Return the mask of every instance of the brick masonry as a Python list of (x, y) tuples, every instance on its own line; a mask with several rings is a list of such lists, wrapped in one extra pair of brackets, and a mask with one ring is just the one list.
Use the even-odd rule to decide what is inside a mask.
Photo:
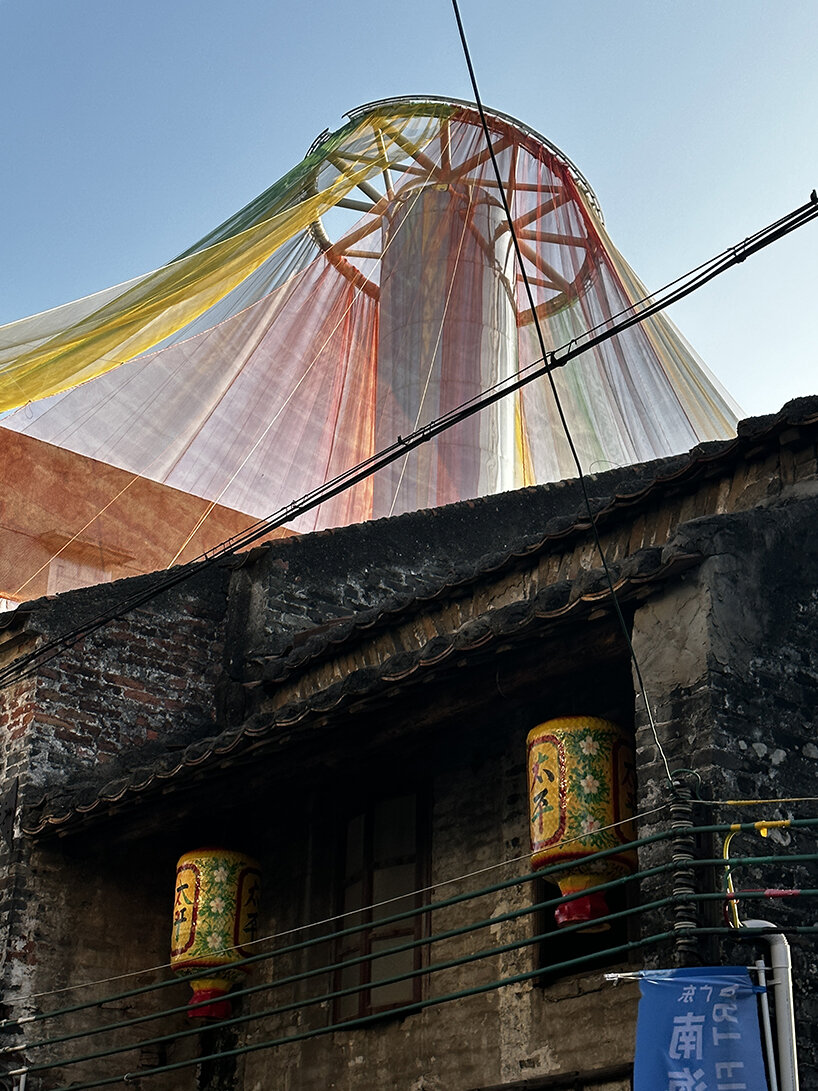
[[(593, 621), (451, 661), (408, 686), (307, 721), (290, 748), (269, 748), (235, 769), (203, 750), (183, 775), (95, 812), (93, 822), (63, 840), (20, 837), (1, 849), (4, 1001), (17, 1015), (49, 1009), (68, 985), (165, 962), (174, 859), (192, 846), (219, 838), (258, 854), (268, 877), (264, 929), (273, 934), (332, 914), (330, 834), (338, 817), (354, 805), (362, 780), (385, 787), (426, 776), (432, 800), (432, 883), (526, 852), (526, 806), (522, 751), (526, 728), (574, 703), (636, 723), (641, 809), (667, 801), (664, 770), (620, 646), (602, 670), (599, 655), (616, 640), (608, 609)], [(217, 564), (75, 645), (3, 694), (1, 765), (6, 789), (18, 779), (22, 816), (44, 793), (55, 810), (88, 789), (119, 781), (217, 733), (256, 723), (276, 705), (390, 655), (423, 647), (447, 631), (534, 596), (557, 581), (579, 578), (596, 564), (586, 523), (569, 518), (580, 502), (575, 485), (567, 484), (275, 543), (232, 563)], [(818, 565), (811, 531), (818, 511), (814, 426), (775, 431), (737, 460), (701, 462), (695, 474), (621, 506), (600, 521), (607, 552), (617, 562), (648, 546), (687, 551), (701, 560), (684, 578), (654, 589), (632, 607), (633, 636), (662, 743), (673, 768), (692, 767), (703, 821), (715, 814), (708, 801), (744, 796), (814, 795), (818, 614)], [(395, 1086), (410, 1091), (453, 1091), (550, 1079), (566, 1071), (609, 1070), (632, 1057), (635, 989), (605, 987), (596, 972), (542, 986), (528, 982), (359, 1031), (292, 1045), (155, 1082), (150, 1086), (204, 1091)], [(18, 612), (0, 634), (3, 661), (62, 633), (144, 585), (146, 577), (45, 600)], [(412, 608), (322, 657), (282, 685), (261, 682), (267, 664), (337, 619), (395, 608), (414, 597)], [(795, 942), (805, 1084), (815, 1077), (815, 993), (803, 985), (816, 979), (813, 941)], [(233, 1031), (232, 1043), (250, 1043), (330, 1018), (322, 1007)], [(189, 1038), (128, 1057), (131, 1071), (190, 1056), (213, 1040)], [(640, 490), (657, 467), (597, 477), (594, 494)], [(533, 967), (531, 947), (499, 956), (485, 971), (505, 976)], [(58, 1086), (77, 1072), (69, 1069), (30, 1080), (30, 1091)], [(775, 903), (763, 911), (785, 921), (805, 920), (795, 903)], [(304, 965), (293, 957), (258, 970), (258, 981)], [(498, 914), (513, 908), (525, 895), (511, 890), (489, 909)], [(774, 804), (771, 812), (739, 812), (740, 818), (786, 817), (796, 809)], [(778, 838), (809, 852), (814, 840), (785, 830)], [(779, 885), (811, 885), (810, 877), (793, 867)], [(150, 1012), (152, 1000), (125, 1001), (116, 1011)], [(94, 1078), (118, 1071), (113, 1059), (86, 1068)], [(585, 1087), (622, 1088), (620, 1079), (588, 1077)], [(673, 944), (646, 955), (657, 963), (675, 959)], [(492, 938), (513, 937), (522, 924), (498, 924)], [(440, 976), (457, 988), (466, 971), (453, 969)], [(667, 928), (667, 919), (645, 918), (643, 928)], [(447, 913), (446, 926), (464, 923), (457, 910)], [(662, 819), (649, 817), (639, 832), (657, 829)], [(173, 1016), (163, 1029), (182, 1028), (186, 1020)], [(643, 853), (643, 864), (663, 858), (658, 850)], [(685, 463), (674, 459), (659, 469), (673, 472)], [(31, 1050), (31, 1063), (51, 1054)]]

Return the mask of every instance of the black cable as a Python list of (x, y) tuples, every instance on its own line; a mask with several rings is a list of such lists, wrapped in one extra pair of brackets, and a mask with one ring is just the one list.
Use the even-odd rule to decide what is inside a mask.
[[(612, 576), (599, 534), (596, 519), (592, 510), (581, 463), (557, 389), (552, 370), (548, 369), (547, 376), (558, 414), (575, 466), (596, 549), (601, 560), (612, 603), (632, 662), (654, 740), (662, 760), (669, 784), (673, 786), (673, 778), (665, 751), (661, 744), (637, 656), (615, 590)], [(543, 359), (548, 357), (533, 294), (518, 240), (503, 181), (494, 151), (487, 119), (483, 106), (457, 0), (451, 1), (475, 99), (514, 247), (520, 271), (524, 284)], [(750, 244), (770, 227), (724, 254), (726, 258), (733, 257), (729, 264), (742, 261), (753, 251)], [(711, 270), (698, 281), (699, 287), (722, 271), (720, 267)], [(789, 217), (784, 216), (772, 226), (774, 237), (777, 228), (781, 227), (782, 233), (786, 233), (783, 226)], [(645, 314), (622, 323), (622, 329), (647, 316), (648, 306)], [(806, 207), (809, 211), (812, 201)], [(680, 278), (670, 284), (677, 284)], [(694, 272), (705, 267), (699, 266)], [(630, 309), (638, 307), (639, 302)]]
[[(155, 575), (144, 588), (58, 637), (46, 641), (33, 651), (19, 657), (0, 671), (0, 689), (32, 675), (38, 667), (105, 625), (197, 574), (205, 568), (245, 548), (272, 531), (358, 483), (417, 447), (492, 404), (547, 374), (553, 386), (552, 371), (687, 296), (729, 268), (800, 227), (818, 217), (818, 200), (814, 195), (807, 203), (696, 269), (690, 274), (679, 277), (650, 297), (634, 305), (639, 311), (591, 337), (584, 335), (563, 348), (550, 352), (528, 366), (527, 373), (501, 382), (405, 437), (400, 437), (389, 446), (262, 520), (255, 522), (245, 531), (168, 574)], [(597, 524), (591, 515), (591, 525), (598, 540)], [(580, 477), (583, 494), (588, 498), (584, 480)]]
[[(638, 661), (625, 620), (614, 589), (613, 580), (598, 531), (597, 522), (592, 510), (581, 463), (557, 389), (553, 374), (549, 370), (548, 380), (560, 420), (576, 469), (584, 503), (590, 522), (596, 549), (600, 557), (616, 615), (632, 661), (645, 708), (649, 719), (654, 740), (663, 762), (668, 780), (673, 781), (667, 757), (660, 741)], [(542, 359), (547, 359), (547, 351), (533, 293), (525, 266), (505, 188), (495, 154), (461, 17), (457, 0), (452, 0), (453, 9), (475, 99), (514, 247), (519, 269), (523, 280), (540, 348)]]
[[(481, 960), (494, 955), (541, 942), (558, 941), (585, 928), (587, 924), (581, 922), (556, 931), (517, 939), (503, 945), (462, 954), (453, 959), (429, 963), (378, 982), (382, 985), (403, 982)], [(550, 897), (501, 914), (480, 919), (428, 936), (398, 944), (389, 950), (389, 954), (397, 954), (484, 930), (492, 925), (514, 921), (540, 911), (552, 908), (583, 895), (576, 893), (571, 897)], [(248, 1012), (219, 1021), (212, 1029), (236, 1026), (292, 1012), (358, 993), (362, 986), (354, 985), (280, 1003), (272, 1009)], [(31, 1043), (2, 1052), (7, 1053), (54, 1045), (120, 1029), (206, 1005), (210, 1001), (203, 1001), (196, 1005), (182, 1006)], [(371, 953), (320, 966), (230, 994), (233, 998), (274, 990), (319, 977), (346, 967), (376, 961), (384, 952)], [(196, 1035), (201, 1028), (193, 1027), (105, 1048), (90, 1054), (82, 1054), (59, 1060), (58, 1065), (63, 1067)], [(667, 907), (679, 899), (676, 892), (611, 913), (599, 920), (606, 922), (625, 919)], [(661, 867), (644, 870), (601, 884), (595, 889), (606, 892), (674, 868), (672, 862)], [(721, 902), (726, 898), (723, 891), (686, 894), (681, 900), (692, 903)], [(760, 900), (768, 897), (768, 891), (752, 889), (737, 892), (742, 898)], [(48, 1071), (56, 1065), (49, 1061), (27, 1067), (28, 1072)], [(797, 854), (784, 858), (790, 863), (801, 860), (814, 862), (815, 854)], [(758, 857), (745, 860), (746, 864), (780, 861), (782, 857)], [(812, 898), (818, 895), (818, 888), (800, 889), (799, 896)], [(697, 860), (696, 866), (702, 868), (722, 861), (716, 860)], [(519, 883), (528, 882), (537, 875), (520, 877)], [(412, 915), (425, 914), (425, 907), (420, 907)]]
[[(336, 1022), (300, 1031), (292, 1027), (277, 1038), (250, 1042), (236, 1047), (143, 1069), (58, 1087), (55, 1091), (83, 1091), (122, 1082), (136, 1082), (151, 1076), (162, 1074), (229, 1057), (236, 1057), (312, 1039), (340, 1031), (345, 1033), (383, 1021), (383, 1011), (373, 1014)], [(404, 1004), (389, 1011), (392, 1018), (404, 1017), (434, 1006), (465, 999), (538, 978), (545, 972), (553, 973), (593, 963), (598, 953), (551, 964), (547, 967), (538, 966), (530, 970)], [(754, 942), (762, 935), (778, 934), (817, 936), (818, 925), (789, 925), (785, 928), (775, 927), (733, 929), (727, 926), (696, 927), (689, 930), (691, 935), (729, 938), (733, 942)], [(672, 929), (606, 948), (602, 953), (607, 957), (619, 956), (618, 961), (625, 961), (628, 955), (673, 939), (677, 934)], [(531, 945), (555, 933), (545, 933), (487, 950), (486, 954), (492, 955), (506, 950)], [(13, 1070), (12, 1075), (43, 1071), (40, 1065)], [(60, 1067), (59, 1063), (46, 1067), (50, 1070)], [(609, 920), (626, 914), (610, 914)], [(753, 892), (755, 896), (763, 896), (762, 892)]]
[[(425, 943), (435, 943), (486, 928), (489, 924), (515, 920), (538, 909), (549, 908), (574, 899), (581, 894), (548, 898), (544, 902), (512, 909), (498, 917), (490, 916), (395, 947), (396, 951), (413, 949)], [(555, 939), (583, 928), (581, 923), (557, 932), (516, 940), (501, 946), (471, 952), (452, 961), (428, 963), (426, 967), (402, 973), (390, 981), (409, 980), (424, 973), (432, 973), (536, 942)], [(94, 1053), (52, 1061), (15, 1070), (15, 1074), (45, 1071), (184, 1037), (197, 1032), (196, 1028), (191, 1031), (178, 1031), (129, 1044), (117, 1045)], [(74, 1032), (0, 1052), (7, 1054), (23, 1049), (49, 1046), (100, 1033), (105, 1033), (179, 1012), (179, 1007), (93, 1028), (85, 1032)], [(296, 1000), (270, 1010), (250, 1012), (219, 1023), (222, 1027), (233, 1026), (293, 1011), (335, 997), (353, 995), (359, 987), (353, 986), (316, 997)], [(370, 960), (377, 957), (370, 954), (348, 962), (315, 967), (294, 975), (237, 991), (235, 997), (277, 988), (320, 975), (343, 965)], [(563, 862), (534, 873), (514, 877), (486, 889), (466, 892), (455, 897), (457, 901), (470, 901), (498, 891), (564, 870), (570, 863)], [(598, 890), (609, 890), (675, 869), (676, 861), (672, 861), (600, 884)], [(815, 861), (815, 853), (786, 855), (766, 855), (741, 859), (742, 864), (810, 862)], [(620, 919), (675, 903), (676, 891), (658, 901), (632, 907), (609, 915), (608, 920)], [(594, 860), (644, 844), (667, 840), (673, 830), (594, 854)], [(322, 936), (313, 940), (251, 958), (247, 962), (279, 957), (287, 952), (326, 942), (328, 937)], [(402, 919), (454, 904), (454, 899), (413, 908), (385, 921)], [(694, 902), (720, 901), (725, 898), (722, 890), (686, 896), (680, 900)], [(728, 832), (737, 828), (734, 824), (721, 823), (707, 826), (691, 826), (688, 832)], [(76, 1007), (20, 1020), (17, 1025), (80, 1010)], [(695, 867), (704, 869), (725, 863), (722, 857), (696, 860)], [(749, 890), (738, 892), (747, 899), (760, 899), (769, 896), (767, 890)], [(814, 827), (818, 819), (793, 819), (790, 824), (794, 827)], [(811, 888), (798, 891), (803, 897), (816, 897), (818, 890)], [(111, 999), (90, 1001), (81, 1007), (97, 1007)], [(807, 929), (792, 928), (788, 930), (814, 935), (815, 925)], [(757, 828), (757, 823), (738, 823), (739, 828), (752, 830)], [(3, 1027), (8, 1030), (16, 1021), (4, 1021)], [(363, 931), (370, 926), (365, 924), (349, 931)], [(719, 934), (736, 935), (727, 929), (721, 929)], [(267, 1042), (268, 1048), (281, 1043)], [(667, 938), (675, 933), (665, 933)]]

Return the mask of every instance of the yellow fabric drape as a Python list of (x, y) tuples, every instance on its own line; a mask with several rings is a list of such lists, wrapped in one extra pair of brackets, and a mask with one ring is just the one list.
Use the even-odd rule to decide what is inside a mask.
[(205, 312), (251, 274), (279, 247), (311, 224), (359, 184), (383, 171), (391, 142), (418, 152), (438, 133), (441, 117), (426, 117), (420, 127), (415, 116), (396, 117), (391, 112), (382, 119), (375, 113), (351, 128), (337, 151), (343, 156), (333, 178), (324, 184), (325, 169), (317, 180), (322, 189), (305, 197), (303, 177), (293, 182), (291, 198), (295, 203), (260, 223), (121, 286), (121, 290), (101, 292), (96, 306), (94, 296), (0, 329), (0, 412), (64, 391), (99, 376), (155, 346)]

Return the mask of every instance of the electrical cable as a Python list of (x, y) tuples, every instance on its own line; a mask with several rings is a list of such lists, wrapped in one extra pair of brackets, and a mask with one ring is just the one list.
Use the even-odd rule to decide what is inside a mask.
[[(448, 930), (397, 944), (385, 953), (393, 956), (513, 921), (584, 896), (581, 891), (569, 897), (553, 897), (496, 915), (492, 915)], [(563, 937), (586, 929), (587, 923), (580, 922), (540, 936), (528, 937), (515, 943), (471, 953), (445, 962), (430, 962), (423, 966), (377, 982), (379, 987), (434, 973), (544, 940)], [(0, 1055), (53, 1045), (114, 1030), (119, 1030), (142, 1023), (188, 1012), (198, 1007), (206, 1007), (211, 1001), (205, 1000), (85, 1030), (1, 1050)], [(263, 984), (230, 992), (233, 999), (275, 990), (354, 966), (370, 963), (384, 956), (384, 951), (371, 952), (322, 965)], [(220, 1021), (210, 1029), (218, 1029), (281, 1014), (359, 992), (363, 986), (357, 985), (297, 1001), (269, 1010), (249, 1013)], [(662, 907), (672, 899), (664, 898), (638, 905), (598, 918), (599, 923), (623, 918)], [(201, 1032), (199, 1026), (191, 1029), (141, 1041), (139, 1047), (150, 1046)], [(111, 1048), (102, 1053), (77, 1057), (60, 1063), (71, 1064), (136, 1048), (129, 1044)], [(640, 875), (635, 874), (624, 877), (625, 882), (637, 881)], [(612, 882), (594, 888), (600, 891), (612, 889)], [(421, 907), (410, 914), (416, 916), (427, 912), (427, 907)], [(32, 1067), (29, 1071), (45, 1070), (51, 1065)], [(532, 878), (527, 876), (517, 880), (518, 885)], [(337, 937), (321, 937), (324, 942)], [(720, 893), (714, 896), (720, 899), (724, 896)]]
[[(587, 922), (578, 922), (559, 929), (531, 935), (442, 961), (432, 962), (386, 978), (378, 978), (377, 987), (381, 988), (451, 969), (552, 940), (559, 940), (587, 929)], [(514, 921), (565, 903), (569, 899), (557, 897), (549, 899), (394, 946), (387, 952), (392, 956)], [(374, 983), (340, 988), (289, 1002), (270, 1009), (245, 1013), (210, 1024), (210, 1030), (219, 1030), (274, 1017), (355, 995)], [(258, 986), (230, 994), (235, 997), (291, 986), (306, 980), (375, 961), (383, 956), (384, 952), (371, 952), (362, 955), (323, 965)], [(32, 1043), (3, 1052), (57, 1045), (65, 1042), (125, 1028), (143, 1022), (180, 1014), (210, 1003), (206, 1000), (196, 1005), (186, 1005), (156, 1013)], [(193, 1027), (90, 1053), (60, 1060), (60, 1068), (117, 1054), (159, 1045), (200, 1034), (201, 1027)], [(676, 904), (679, 898), (669, 895), (597, 917), (597, 924), (610, 924)], [(694, 893), (684, 900), (695, 903), (724, 900), (724, 892)], [(749, 900), (760, 900), (771, 895), (769, 891), (736, 891), (740, 896)], [(46, 1071), (54, 1067), (52, 1063), (29, 1066), (28, 1073)], [(799, 891), (804, 897), (818, 896), (818, 887)], [(640, 875), (628, 875), (625, 881), (635, 882)], [(582, 893), (575, 893), (574, 898), (583, 897)], [(611, 884), (604, 884), (605, 890), (610, 889)]]
[[(528, 852), (469, 872), (460, 874), (411, 891), (352, 910), (309, 922), (274, 933), (232, 947), (221, 949), (220, 954), (239, 949), (246, 949), (264, 943), (269, 943), (316, 928), (338, 923), (345, 918), (372, 911), (405, 899), (431, 893), (441, 888), (463, 882), (513, 864), (521, 863), (530, 859), (532, 853)], [(109, 984), (134, 977), (171, 969), (171, 963), (167, 962), (142, 969), (91, 981), (81, 982), (42, 992), (29, 994), (27, 999), (34, 1000), (76, 991), (83, 988)], [(670, 804), (664, 803), (627, 818), (602, 827), (594, 831), (594, 836), (630, 823), (635, 823), (642, 819), (667, 808)], [(563, 839), (554, 846), (560, 848), (585, 838), (589, 835), (582, 834)], [(101, 1001), (91, 1002), (94, 1007)], [(57, 1013), (44, 1013), (51, 1016)], [(0, 1020), (0, 1028), (4, 1025)]]
[(685, 297), (729, 268), (818, 217), (818, 196), (813, 195), (809, 202), (722, 254), (705, 266), (699, 266), (693, 279), (678, 278), (672, 283), (681, 285), (668, 295), (656, 293), (642, 311), (587, 339), (573, 339), (568, 346), (532, 363), (526, 373), (503, 381), (406, 437), (399, 436), (392, 444), (272, 514), (268, 519), (257, 521), (246, 530), (169, 574), (162, 573), (152, 579), (138, 592), (62, 635), (43, 642), (36, 649), (19, 657), (0, 671), (0, 689), (21, 680), (36, 672), (37, 667), (99, 629), (167, 590), (195, 576), (204, 568), (247, 547), (276, 528), (335, 496), (448, 429), (519, 389)]
[[(660, 740), (638, 660), (614, 587), (613, 579), (598, 531), (597, 521), (592, 510), (583, 469), (559, 395), (553, 373), (550, 369), (547, 377), (562, 428), (576, 468), (583, 500), (591, 526), (595, 547), (601, 561), (615, 613), (633, 665), (639, 689), (655, 743), (665, 769), (669, 785), (673, 787), (674, 782), (667, 757)], [(475, 99), (514, 247), (519, 269), (523, 280), (543, 360), (547, 359), (547, 350), (544, 337), (509, 203), (494, 149), (459, 9), (458, 0), (451, 0), (463, 51)]]
[[(519, 919), (540, 910), (549, 909), (584, 896), (582, 890), (570, 895), (551, 898), (417, 939), (390, 948), (389, 954), (394, 955)], [(379, 987), (457, 966), (543, 940), (582, 931), (587, 924), (580, 922), (546, 934), (471, 954), (443, 963), (432, 963), (386, 980), (378, 979)], [(205, 1001), (150, 1013), (125, 1020), (1, 1050), (5, 1054), (46, 1046), (121, 1029), (157, 1019), (186, 1012), (209, 1003)], [(371, 962), (383, 956), (381, 951), (345, 959), (258, 985), (233, 991), (230, 996), (237, 998), (266, 992), (355, 965)], [(249, 1022), (320, 1003), (336, 997), (353, 995), (361, 989), (359, 985), (267, 1010), (220, 1021), (213, 1029)], [(601, 893), (673, 870), (677, 866), (675, 860), (600, 884), (594, 888)], [(600, 922), (623, 918), (677, 904), (680, 899), (675, 893), (607, 915)], [(71, 1064), (134, 1049), (133, 1044), (111, 1048), (99, 1053), (72, 1058), (62, 1064)], [(724, 891), (688, 894), (681, 900), (696, 902), (723, 901)], [(379, 923), (379, 927), (404, 918), (411, 919), (441, 906), (421, 906)], [(149, 1046), (197, 1033), (199, 1028), (190, 1031), (178, 1032), (140, 1042), (138, 1046)], [(782, 895), (781, 890), (738, 891), (737, 896), (758, 899)], [(741, 859), (743, 864), (779, 863), (781, 856), (760, 856)], [(340, 938), (350, 933), (369, 930), (371, 922), (328, 937), (323, 935), (317, 942)], [(279, 957), (313, 945), (313, 941), (269, 953), (266, 957)], [(816, 853), (790, 855), (787, 862), (815, 862)], [(511, 884), (516, 886), (538, 877), (539, 873), (514, 878)], [(802, 897), (818, 896), (818, 889), (805, 888), (796, 892)], [(701, 859), (695, 865), (704, 868), (724, 861)], [(466, 900), (482, 896), (484, 891), (470, 893)], [(45, 1065), (28, 1069), (38, 1072), (51, 1066)]]
[[(553, 374), (550, 369), (547, 376), (559, 417), (578, 475), (578, 479), (593, 534), (595, 546), (601, 561), (615, 613), (628, 649), (655, 744), (665, 769), (669, 787), (673, 790), (675, 783), (665, 751), (661, 743), (636, 652), (614, 588), (613, 579), (598, 531), (597, 521), (592, 510), (581, 463), (557, 389)], [(532, 291), (500, 171), (494, 151), (487, 119), (485, 114), (457, 0), (451, 0), (466, 64), (498, 186), (529, 304), (543, 360), (547, 359), (548, 355)], [(784, 223), (784, 217), (777, 224)]]
[[(214, 1052), (209, 1054), (82, 1083), (60, 1086), (54, 1091), (83, 1091), (120, 1082), (131, 1082), (204, 1063), (287, 1045), (339, 1031), (345, 1032), (367, 1026), (383, 1019), (383, 1014), (379, 1012), (374, 1014), (337, 1022), (300, 1032), (290, 1031), (281, 1037)], [(410, 1015), (430, 1007), (498, 990), (503, 987), (535, 979), (544, 973), (544, 968), (539, 966), (532, 970), (482, 983), (471, 987), (405, 1004), (389, 1011), (393, 1018)], [(782, 934), (784, 929), (770, 927), (735, 930), (723, 927), (697, 927), (687, 930), (691, 935), (730, 936), (731, 940), (753, 942), (759, 934)], [(611, 947), (604, 952), (609, 956), (624, 955), (659, 943), (674, 939), (677, 934), (673, 931), (667, 931)], [(593, 955), (556, 962), (547, 968), (553, 973), (579, 967), (593, 960)], [(818, 925), (790, 926), (786, 929), (787, 934), (818, 935)], [(12, 1075), (23, 1075), (36, 1069), (27, 1067), (12, 1071)], [(503, 950), (501, 946), (489, 951), (490, 955)], [(531, 943), (544, 937), (534, 937)]]
[[(398, 983), (423, 974), (451, 968), (508, 952), (534, 943), (564, 936), (568, 932), (580, 930), (585, 926), (581, 923), (563, 929), (556, 933), (550, 932), (471, 953), (442, 963), (438, 962), (386, 979), (378, 979), (378, 985)], [(423, 944), (440, 941), (527, 916), (538, 909), (549, 908), (582, 895), (582, 891), (570, 896), (551, 899), (479, 921), (473, 921), (461, 928), (456, 928), (395, 947), (394, 951), (408, 950)], [(44, 1071), (167, 1042), (199, 1033), (199, 1027), (153, 1038), (47, 1064), (30, 1066), (15, 1070), (14, 1075)], [(270, 1010), (251, 1013), (219, 1022), (213, 1029), (255, 1021), (325, 1002), (329, 999), (355, 995), (362, 986), (353, 986), (286, 1004)], [(188, 1007), (170, 1009), (123, 1021), (36, 1042), (20, 1047), (10, 1047), (0, 1052), (7, 1054), (23, 1049), (56, 1044), (114, 1030), (185, 1011)], [(289, 985), (309, 977), (315, 977), (342, 966), (371, 960), (381, 956), (383, 951), (319, 968), (233, 993), (237, 997)], [(644, 870), (599, 885), (599, 890), (609, 890), (626, 883), (641, 880), (675, 868), (675, 861)], [(605, 921), (616, 920), (676, 903), (679, 899), (675, 893), (669, 896), (607, 915)], [(562, 868), (556, 866), (531, 875), (519, 876), (492, 889), (497, 890), (513, 885), (517, 885)], [(790, 893), (774, 890), (737, 891), (739, 896), (758, 899)], [(684, 900), (699, 902), (723, 900), (723, 892), (686, 895)], [(782, 858), (777, 855), (742, 858), (741, 864), (780, 863)], [(816, 854), (797, 854), (786, 857), (788, 862), (815, 861)], [(413, 916), (441, 906), (415, 908), (391, 920)], [(265, 957), (274, 957), (310, 945), (300, 944), (280, 951), (268, 953)], [(807, 934), (814, 934), (816, 926), (804, 927), (797, 926), (787, 930)], [(632, 845), (669, 838), (675, 831), (666, 832)], [(816, 826), (818, 819), (792, 820), (797, 826)], [(699, 831), (734, 829), (721, 823), (714, 827), (694, 827)], [(716, 863), (723, 864), (723, 860), (703, 860), (695, 862), (698, 867), (709, 867)], [(468, 900), (480, 897), (489, 891), (475, 891), (456, 900)], [(818, 892), (814, 889), (803, 889), (798, 892), (803, 897), (814, 897)], [(729, 935), (729, 929), (707, 930), (707, 934)], [(622, 850), (620, 847), (597, 854), (599, 857)], [(584, 959), (572, 959), (566, 965), (578, 966)], [(96, 1007), (107, 1001), (99, 1000), (83, 1007)], [(16, 1021), (5, 1021), (2, 1025), (7, 1029)], [(73, 1085), (76, 1089), (80, 1086), (104, 1086), (104, 1082), (93, 1085)], [(345, 1022), (333, 1025), (330, 1029), (349, 1025)], [(138, 1075), (145, 1076), (159, 1072), (143, 1071)], [(326, 942), (330, 937), (321, 936), (316, 942)], [(552, 970), (562, 967), (561, 963), (547, 967)], [(750, 829), (758, 824), (744, 823), (744, 827)], [(267, 1047), (271, 1048), (279, 1042), (269, 1042)], [(192, 1063), (199, 1063), (203, 1058), (196, 1058)], [(368, 922), (361, 927), (365, 929), (371, 926)], [(614, 953), (610, 949), (606, 954)], [(541, 966), (538, 972), (544, 972)]]
[[(413, 908), (377, 922), (382, 926), (413, 918), (419, 914), (446, 908), (532, 881), (541, 877), (548, 877), (574, 865), (568, 862), (509, 879), (487, 888), (462, 894), (438, 903)], [(39, 1022), (106, 1004), (110, 1005), (178, 982), (172, 979), (154, 985), (39, 1015), (3, 1021), (0, 1025), (5, 1030), (28, 1023)], [(360, 925), (251, 957), (232, 964), (233, 968), (284, 956), (353, 934), (367, 931), (372, 926), (368, 921)], [(600, 892), (612, 890), (634, 881), (655, 877), (673, 870), (678, 866), (675, 860), (600, 884), (597, 888)], [(151, 1013), (114, 1024), (108, 1024), (83, 1033), (60, 1036), (60, 1041), (133, 1025), (191, 1009), (189, 1005), (183, 1008), (174, 1008)], [(231, 995), (236, 998), (262, 992), (302, 978), (298, 976), (233, 991)], [(666, 831), (629, 843), (626, 847), (634, 848), (670, 839), (675, 831)], [(780, 863), (782, 857), (766, 855), (742, 858), (742, 864)], [(715, 826), (700, 826), (692, 828), (694, 832), (733, 831), (734, 827), (721, 824)], [(816, 862), (816, 853), (788, 855), (788, 862)], [(723, 866), (724, 860), (720, 857), (711, 860), (703, 859), (696, 861), (696, 867)], [(595, 854), (594, 860), (619, 853), (624, 846), (618, 846)], [(573, 900), (582, 896), (582, 892), (548, 901), (549, 906)], [(818, 826), (818, 819), (794, 820), (793, 824), (800, 826)], [(675, 894), (663, 901), (668, 904), (679, 901)], [(9, 1047), (0, 1053), (19, 1052), (20, 1047)], [(715, 895), (702, 895), (702, 898), (723, 898), (723, 891)], [(47, 1039), (31, 1046), (53, 1043), (56, 1039)], [(745, 822), (744, 827), (751, 830), (755, 824)], [(771, 891), (757, 892), (761, 896), (769, 896)], [(467, 926), (462, 931), (473, 931), (477, 927)], [(209, 970), (189, 977), (206, 976)], [(491, 918), (488, 923), (495, 923), (499, 918)], [(315, 976), (310, 970), (305, 976)]]

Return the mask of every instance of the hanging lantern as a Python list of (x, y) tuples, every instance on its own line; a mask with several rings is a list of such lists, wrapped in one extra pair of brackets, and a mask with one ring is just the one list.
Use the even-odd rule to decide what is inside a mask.
[(191, 1005), (210, 1000), (211, 1004), (188, 1011), (191, 1018), (223, 1019), (230, 1015), (230, 1002), (224, 998), (234, 984), (242, 979), (248, 969), (234, 965), (251, 953), (242, 946), (257, 939), (260, 884), (260, 873), (255, 861), (241, 854), (224, 850), (206, 848), (187, 853), (177, 863), (170, 964), (175, 973), (183, 977), (213, 971), (190, 982), (193, 993)]
[(554, 915), (558, 926), (589, 922), (589, 930), (604, 930), (608, 925), (592, 923), (609, 912), (604, 896), (593, 887), (636, 870), (636, 852), (631, 848), (599, 860), (587, 861), (593, 854), (623, 845), (635, 837), (632, 820), (635, 797), (635, 771), (633, 751), (624, 732), (614, 724), (595, 717), (575, 716), (550, 720), (534, 728), (527, 737), (532, 869), (572, 862), (576, 865), (554, 876), (563, 896), (588, 891), (585, 895), (557, 907)]

